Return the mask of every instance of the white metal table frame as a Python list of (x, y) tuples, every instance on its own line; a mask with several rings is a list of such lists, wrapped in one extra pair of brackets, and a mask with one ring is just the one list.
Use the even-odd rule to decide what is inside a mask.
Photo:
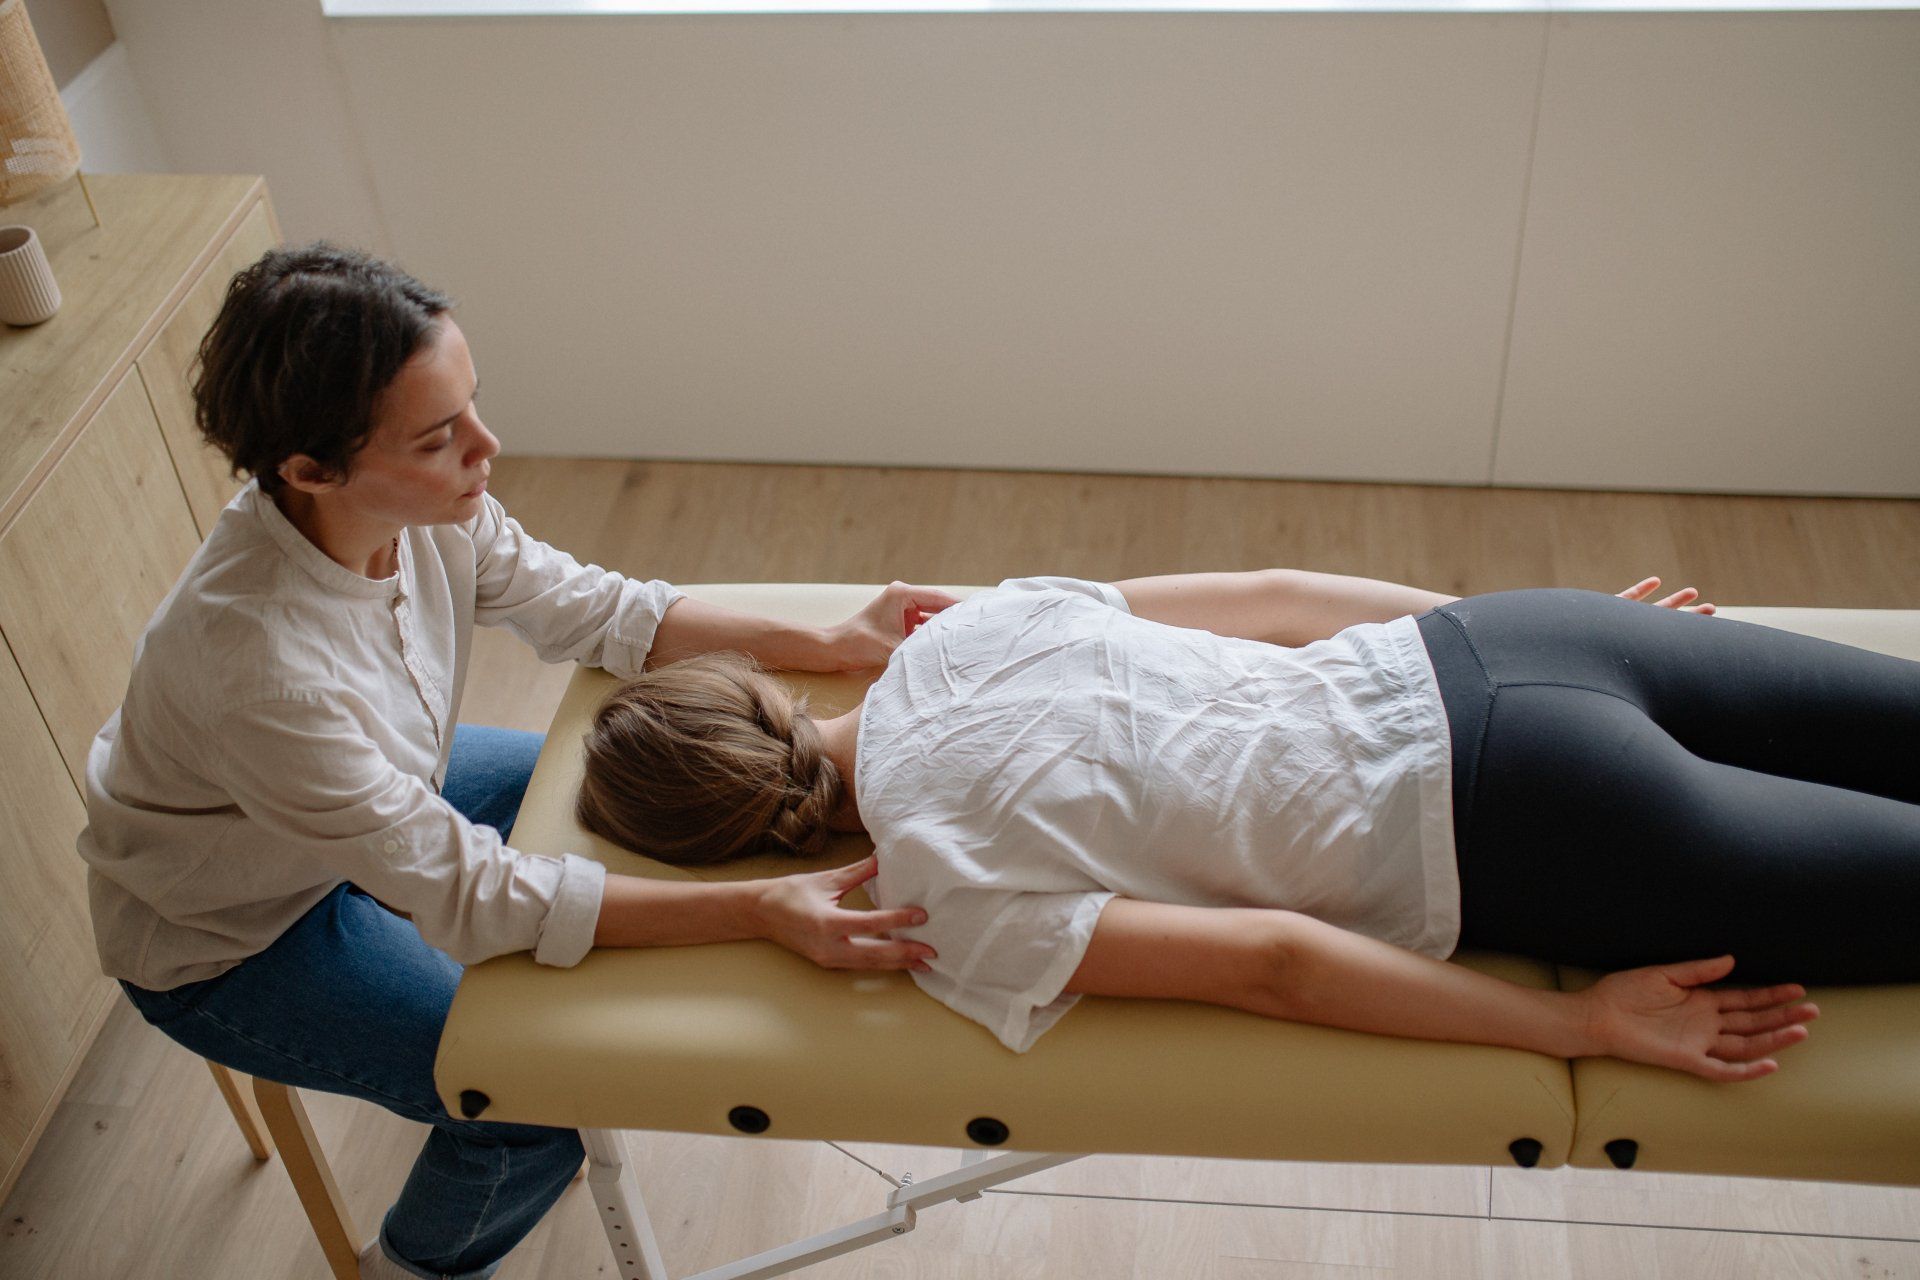
[[(975, 1149), (963, 1151), (961, 1167), (919, 1183), (909, 1173), (888, 1197), (884, 1211), (852, 1223), (686, 1277), (682, 1280), (757, 1280), (782, 1275), (905, 1234), (915, 1228), (917, 1211), (946, 1201), (975, 1201), (988, 1188), (1081, 1158), (1079, 1154), (994, 1153)], [(580, 1131), (589, 1158), (588, 1181), (622, 1280), (671, 1280), (658, 1249), (621, 1130), (584, 1129)]]

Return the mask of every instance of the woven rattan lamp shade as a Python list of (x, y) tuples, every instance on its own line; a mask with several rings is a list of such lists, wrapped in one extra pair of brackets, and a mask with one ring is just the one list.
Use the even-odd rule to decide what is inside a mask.
[(27, 14), (24, 0), (0, 0), (0, 206), (9, 204), (66, 180), (79, 170), (81, 155), (70, 121)]

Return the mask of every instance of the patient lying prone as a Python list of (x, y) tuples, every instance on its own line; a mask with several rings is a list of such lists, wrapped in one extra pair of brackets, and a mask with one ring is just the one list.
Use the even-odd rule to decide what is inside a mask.
[[(817, 854), (833, 831), (869, 831), (878, 857), (875, 903), (921, 902), (929, 923), (900, 935), (931, 944), (938, 955), (914, 974), (920, 987), (1023, 1053), (1084, 994), (1199, 999), (1272, 1016), (1407, 1036), (1512, 1045), (1568, 1057), (1605, 1052), (1729, 1081), (1756, 1078), (1778, 1068), (1768, 1054), (1803, 1039), (1816, 1011), (1791, 984), (1750, 992), (1707, 987), (1728, 974), (1731, 957), (1629, 970), (1578, 994), (1529, 990), (1444, 962), (1460, 942), (1461, 904), (1451, 820), (1447, 720), (1410, 616), (1360, 623), (1295, 646), (1279, 612), (1264, 616), (1242, 575), (1188, 575), (1113, 585), (1063, 578), (1011, 579), (931, 618), (901, 644), (858, 708), (825, 720), (744, 658), (714, 654), (667, 665), (620, 686), (595, 714), (576, 814), (595, 833), (660, 862), (697, 866), (768, 853)], [(1206, 591), (1219, 588), (1219, 613), (1205, 616)]]

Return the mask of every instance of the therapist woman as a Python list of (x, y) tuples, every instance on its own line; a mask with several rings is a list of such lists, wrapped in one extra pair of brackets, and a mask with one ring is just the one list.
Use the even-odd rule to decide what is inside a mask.
[(432, 1127), (400, 1195), (360, 1257), (363, 1277), (488, 1277), (557, 1199), (584, 1159), (576, 1131), (457, 1119), (442, 1109), (432, 1075), (439, 1037), (464, 964), (523, 950), (543, 964), (573, 966), (592, 948), (769, 938), (828, 968), (900, 969), (922, 963), (930, 948), (879, 936), (924, 919), (919, 908), (852, 912), (839, 899), (873, 875), (873, 862), (813, 875), (725, 884), (680, 884), (614, 875), (585, 857), (525, 855), (506, 846), (542, 737), (456, 724), (475, 624), (509, 627), (549, 662), (579, 661), (623, 675), (707, 650), (744, 650), (771, 667), (824, 671), (873, 667), (949, 595), (895, 583), (846, 623), (821, 630), (728, 611), (577, 561), (527, 535), (485, 488), (498, 443), (478, 415), (475, 364), (447, 297), (368, 255), (323, 244), (271, 252), (236, 277), (200, 350), (194, 389), (199, 429), (250, 481), (228, 505), (141, 637), (124, 703), (94, 739), (87, 765), (88, 825), (79, 838), (100, 961), (147, 1020), (191, 1051), (251, 1076), (365, 1099)]

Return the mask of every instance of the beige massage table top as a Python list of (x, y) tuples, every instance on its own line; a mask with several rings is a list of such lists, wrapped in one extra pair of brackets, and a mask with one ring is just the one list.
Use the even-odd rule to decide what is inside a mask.
[[(1608, 1059), (1565, 1060), (1518, 1050), (1385, 1037), (1285, 1022), (1193, 1002), (1085, 998), (1024, 1056), (1003, 1048), (988, 1031), (919, 991), (906, 973), (826, 971), (768, 941), (594, 951), (571, 970), (539, 965), (523, 952), (467, 969), (442, 1036), (435, 1076), (451, 1112), (508, 1122), (963, 1147), (1388, 1163), (1575, 1165), (1920, 1185), (1920, 986), (1815, 990), (1823, 1012), (1809, 1041), (1781, 1053), (1782, 1071), (1761, 1081), (1728, 1086)], [(613, 677), (580, 668), (556, 714), (513, 834), (514, 847), (533, 853), (581, 852), (620, 873), (658, 878), (752, 878), (851, 862), (871, 850), (865, 837), (844, 837), (814, 863), (756, 860), (694, 873), (637, 856), (588, 834), (572, 820), (582, 734)], [(1920, 611), (1726, 609), (1721, 614), (1920, 659)], [(839, 622), (868, 601), (878, 587), (837, 584), (734, 584), (685, 588), (695, 599), (810, 623)], [(1596, 976), (1510, 956), (1462, 953), (1455, 961), (1529, 986), (1579, 988)], [(790, 677), (822, 714), (852, 707), (873, 674)], [(871, 906), (857, 890), (848, 905)]]

